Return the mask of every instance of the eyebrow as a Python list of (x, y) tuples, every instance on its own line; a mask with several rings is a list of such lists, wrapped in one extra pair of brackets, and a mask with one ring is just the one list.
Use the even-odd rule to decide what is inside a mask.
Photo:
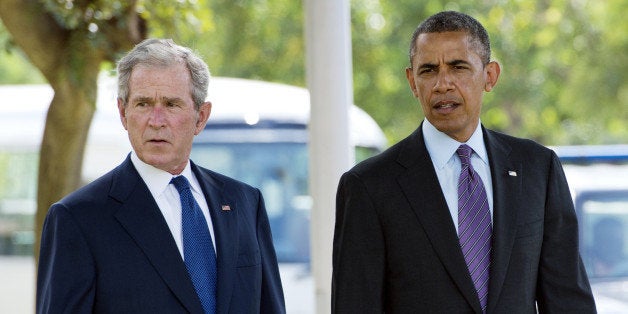
[[(154, 103), (155, 101), (153, 97), (143, 96), (138, 96), (132, 99), (131, 98), (131, 102), (137, 103), (138, 102)], [(169, 97), (161, 97), (160, 99), (165, 102), (169, 102), (178, 103), (184, 102), (182, 98), (176, 97), (171, 98)]]
[[(459, 59), (455, 59), (455, 60), (448, 61), (447, 60), (446, 65), (451, 66), (455, 66), (463, 64), (466, 65), (470, 65), (470, 63), (464, 60)], [(424, 63), (419, 66), (418, 69), (434, 69), (439, 67), (439, 65), (438, 64), (430, 63)]]
[(136, 103), (141, 102), (145, 102), (149, 103), (153, 102), (153, 99), (150, 97), (142, 96), (138, 96), (131, 99), (130, 100), (131, 102)]
[(447, 62), (446, 64), (450, 66), (454, 66), (463, 64), (465, 65), (469, 65), (471, 64), (467, 61), (459, 59), (458, 59)]

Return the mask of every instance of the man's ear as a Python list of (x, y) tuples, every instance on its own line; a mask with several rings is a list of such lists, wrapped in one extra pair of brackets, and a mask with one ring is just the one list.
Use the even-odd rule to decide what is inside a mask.
[(418, 98), (418, 91), (415, 83), (413, 70), (412, 67), (407, 67), (406, 70), (406, 76), (408, 83), (415, 98)]
[(212, 103), (208, 101), (201, 104), (201, 105), (198, 111), (198, 117), (196, 125), (195, 135), (197, 135), (204, 129), (210, 115), (211, 115)]
[(117, 104), (120, 118), (122, 124), (125, 130), (129, 130), (127, 128), (126, 109), (124, 102), (122, 99), (118, 98), (117, 100)]
[(497, 83), (501, 70), (498, 62), (494, 61), (490, 61), (485, 67), (486, 75), (485, 91), (490, 92), (494, 87)]

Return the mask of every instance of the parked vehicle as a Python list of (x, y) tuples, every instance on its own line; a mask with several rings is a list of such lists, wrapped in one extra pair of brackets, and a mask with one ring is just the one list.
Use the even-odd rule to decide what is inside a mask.
[(571, 190), (579, 222), (581, 254), (593, 289), (599, 313), (628, 313), (628, 145), (613, 145), (609, 146), (578, 146), (558, 147), (554, 149), (561, 159)]
[[(309, 236), (311, 200), (308, 191), (308, 144), (309, 95), (306, 89), (274, 83), (236, 79), (219, 79), (211, 83), (209, 99), (213, 102), (212, 114), (204, 131), (195, 138), (192, 151), (192, 159), (199, 164), (241, 180), (261, 189), (266, 203), (276, 251), (280, 262), (308, 263), (310, 259), (310, 240)], [(371, 117), (353, 105), (349, 111), (351, 142), (355, 149), (357, 159), (361, 160), (382, 150), (387, 145), (383, 133)], [(239, 93), (231, 92), (237, 90), (244, 91)]]

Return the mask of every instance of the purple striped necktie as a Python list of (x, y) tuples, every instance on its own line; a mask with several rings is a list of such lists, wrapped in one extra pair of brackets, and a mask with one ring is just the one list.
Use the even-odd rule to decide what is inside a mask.
[(471, 147), (463, 144), (455, 151), (460, 158), (462, 167), (458, 183), (458, 232), (460, 244), (467, 266), (477, 292), (483, 312), (486, 313), (488, 296), (489, 268), (491, 256), (491, 236), (492, 232), (491, 219), (486, 191), (481, 179), (471, 164), (470, 158), (473, 151)]

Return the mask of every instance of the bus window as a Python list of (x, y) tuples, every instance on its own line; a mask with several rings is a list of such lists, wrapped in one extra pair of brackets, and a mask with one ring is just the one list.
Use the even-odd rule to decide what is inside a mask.
[(307, 262), (309, 258), (309, 240), (307, 236), (309, 228), (309, 202), (304, 202), (303, 198), (308, 198), (307, 180), (308, 182), (307, 147), (304, 143), (206, 143), (195, 145), (192, 154), (192, 158), (197, 164), (240, 180), (260, 189), (264, 198), (274, 240), (275, 248), (279, 260), (283, 262)]
[(583, 237), (583, 259), (590, 277), (597, 278), (628, 277), (628, 227), (628, 194), (610, 191), (597, 191), (580, 194), (577, 205), (581, 212), (580, 221)]
[(6, 151), (0, 151), (0, 255), (30, 255), (32, 251), (32, 245), (34, 238), (32, 227), (32, 218), (36, 208), (36, 184), (37, 172), (38, 156), (37, 152), (30, 151), (18, 152)]

